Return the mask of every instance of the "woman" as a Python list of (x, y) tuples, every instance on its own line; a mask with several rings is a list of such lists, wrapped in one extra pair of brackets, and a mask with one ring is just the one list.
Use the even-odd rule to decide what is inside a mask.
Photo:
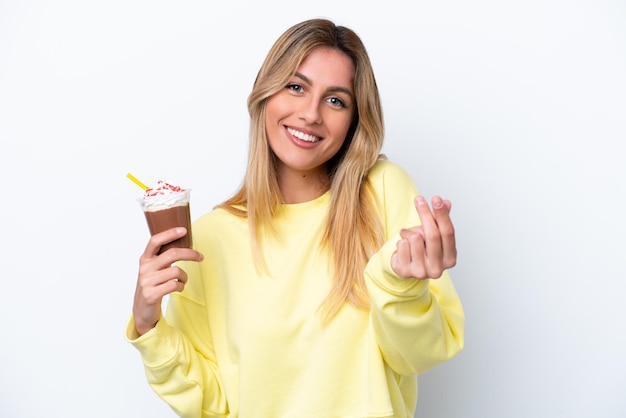
[[(417, 375), (456, 355), (463, 347), (464, 313), (447, 271), (456, 264), (454, 229), (449, 216), (450, 202), (435, 196), (432, 211), (404, 170), (380, 157), (383, 138), (383, 121), (378, 91), (368, 55), (358, 36), (352, 30), (315, 18), (292, 26), (275, 42), (259, 72), (248, 101), (251, 120), (249, 164), (243, 185), (235, 195), (193, 223), (194, 249), (171, 249), (158, 256), (159, 246), (185, 235), (184, 227), (153, 235), (142, 255), (133, 310), (125, 336), (140, 351), (151, 387), (182, 417), (413, 417), (417, 398)], [(166, 317), (161, 317), (161, 299), (170, 294)]]

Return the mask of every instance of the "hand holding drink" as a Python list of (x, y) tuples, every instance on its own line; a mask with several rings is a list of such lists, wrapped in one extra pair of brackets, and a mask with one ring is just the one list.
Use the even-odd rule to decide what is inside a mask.
[[(154, 187), (150, 188), (146, 186), (130, 174), (126, 175), (144, 190), (144, 194), (139, 200), (145, 216), (151, 236), (167, 231), (167, 235), (171, 235), (174, 239), (162, 245), (157, 251), (154, 237), (150, 241), (140, 259), (139, 272), (133, 307), (133, 316), (137, 333), (141, 335), (155, 326), (161, 316), (161, 300), (165, 295), (175, 291), (182, 291), (187, 280), (187, 273), (173, 263), (180, 260), (202, 261), (203, 255), (192, 249), (191, 223), (189, 201), (190, 191), (160, 180)], [(180, 248), (190, 248), (173, 257), (167, 254), (163, 254), (166, 250), (173, 247)], [(181, 231), (171, 230), (176, 227), (185, 227), (187, 232), (181, 236)], [(161, 236), (157, 241), (163, 241)]]

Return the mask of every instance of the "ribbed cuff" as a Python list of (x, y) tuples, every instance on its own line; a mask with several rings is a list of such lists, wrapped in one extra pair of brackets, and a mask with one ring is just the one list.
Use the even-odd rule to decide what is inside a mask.
[(141, 354), (144, 364), (148, 367), (158, 367), (175, 357), (180, 342), (178, 332), (169, 325), (163, 317), (157, 322), (156, 326), (141, 336), (140, 337), (136, 331), (134, 319), (131, 315), (126, 327), (125, 334), (126, 340), (136, 348)]

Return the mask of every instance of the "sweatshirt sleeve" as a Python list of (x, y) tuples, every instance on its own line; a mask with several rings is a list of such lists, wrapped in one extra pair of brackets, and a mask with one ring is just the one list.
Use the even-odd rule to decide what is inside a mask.
[(382, 209), (384, 226), (388, 240), (370, 260), (365, 271), (365, 279), (371, 303), (370, 323), (385, 361), (395, 372), (404, 375), (420, 374), (453, 357), (462, 350), (464, 343), (464, 311), (447, 270), (439, 279), (418, 280), (402, 278), (396, 275), (390, 264), (391, 258), (396, 249), (400, 229), (421, 224), (412, 200), (418, 193), (408, 174), (398, 167), (384, 161), (374, 172), (371, 179), (377, 192)]
[(137, 335), (132, 316), (126, 328), (126, 339), (140, 352), (148, 381), (153, 390), (182, 418), (228, 417), (228, 406), (222, 391), (222, 386), (217, 368), (208, 321), (197, 319), (207, 317), (202, 294), (202, 282), (197, 263), (179, 263), (187, 273), (189, 278), (183, 293), (171, 293), (166, 314), (153, 329), (141, 336)]

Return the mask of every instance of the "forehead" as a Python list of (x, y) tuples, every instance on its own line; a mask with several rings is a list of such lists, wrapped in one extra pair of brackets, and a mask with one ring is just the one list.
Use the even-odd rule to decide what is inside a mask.
[(352, 59), (346, 54), (338, 49), (327, 47), (319, 47), (312, 50), (303, 60), (300, 64), (296, 72), (305, 77), (313, 86), (336, 87), (340, 87), (352, 90), (355, 73), (355, 68)]

